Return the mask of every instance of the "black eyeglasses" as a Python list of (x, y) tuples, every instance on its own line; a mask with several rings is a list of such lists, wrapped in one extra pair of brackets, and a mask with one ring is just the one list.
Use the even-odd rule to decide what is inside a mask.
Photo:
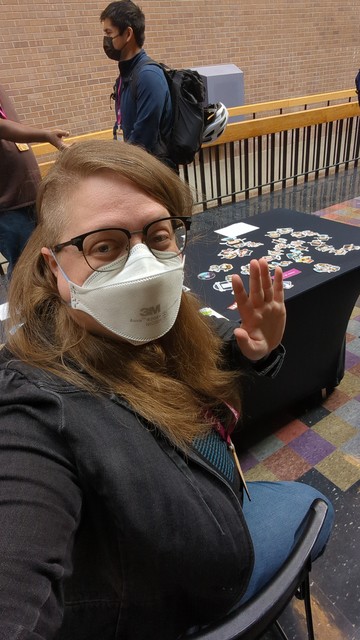
[(129, 230), (120, 228), (107, 228), (95, 230), (75, 237), (67, 241), (53, 246), (53, 252), (58, 253), (67, 246), (75, 246), (83, 255), (90, 268), (95, 271), (104, 271), (115, 270), (119, 268), (118, 260), (122, 258), (125, 264), (130, 251), (130, 240), (132, 235), (139, 234), (143, 235), (145, 243), (154, 256), (161, 260), (168, 259), (180, 254), (184, 251), (187, 239), (187, 232), (190, 228), (191, 217), (167, 217), (152, 222), (146, 225), (140, 230), (130, 232)]

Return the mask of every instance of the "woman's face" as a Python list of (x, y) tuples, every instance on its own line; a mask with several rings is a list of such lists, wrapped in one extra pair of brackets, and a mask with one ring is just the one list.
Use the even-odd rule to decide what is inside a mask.
[[(132, 231), (139, 230), (152, 221), (169, 216), (167, 209), (159, 204), (129, 181), (113, 174), (104, 172), (85, 178), (80, 182), (69, 201), (68, 206), (72, 208), (67, 213), (68, 222), (64, 226), (62, 235), (58, 240), (59, 244), (79, 235), (102, 228), (120, 227)], [(64, 302), (70, 303), (70, 295), (69, 284), (61, 271), (64, 271), (69, 280), (81, 286), (93, 272), (84, 258), (83, 253), (74, 246), (67, 246), (60, 251), (57, 257), (61, 265), (60, 269), (49, 248), (43, 247), (41, 251), (56, 279), (59, 293)], [(83, 311), (69, 308), (69, 312), (75, 321), (89, 331), (114, 336)], [(142, 233), (131, 236), (130, 247), (142, 242)]]

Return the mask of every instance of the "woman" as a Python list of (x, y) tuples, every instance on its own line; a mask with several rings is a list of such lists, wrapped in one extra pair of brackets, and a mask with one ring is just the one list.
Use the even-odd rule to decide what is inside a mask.
[[(189, 190), (171, 170), (139, 148), (111, 142), (90, 141), (65, 150), (39, 188), (38, 204), (39, 222), (15, 270), (10, 291), (10, 330), (0, 369), (0, 528), (0, 634), (8, 639), (39, 640), (176, 639), (220, 617), (252, 595), (269, 579), (289, 554), (317, 490), (298, 483), (249, 483), (251, 503), (246, 495), (230, 437), (240, 410), (241, 369), (253, 367), (258, 374), (275, 375), (284, 355), (280, 344), (285, 322), (281, 269), (276, 270), (273, 285), (265, 260), (251, 262), (249, 297), (238, 275), (233, 277), (233, 288), (243, 325), (233, 328), (225, 321), (215, 323), (201, 315), (194, 296), (182, 292), (184, 251), (192, 204)], [(322, 552), (332, 527), (331, 506), (314, 555)]]

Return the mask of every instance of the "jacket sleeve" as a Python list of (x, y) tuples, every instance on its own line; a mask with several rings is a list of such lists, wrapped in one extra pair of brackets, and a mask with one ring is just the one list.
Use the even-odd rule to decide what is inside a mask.
[(230, 367), (236, 369), (244, 368), (254, 372), (258, 375), (272, 378), (276, 376), (282, 366), (286, 353), (285, 347), (281, 344), (269, 354), (257, 362), (253, 362), (246, 358), (241, 352), (238, 346), (233, 332), (237, 325), (221, 318), (212, 317), (211, 320), (217, 333), (224, 341), (224, 353), (227, 361)]
[(81, 507), (81, 492), (76, 480), (75, 465), (61, 435), (62, 421), (62, 407), (58, 396), (34, 386), (16, 372), (6, 369), (0, 371), (0, 590), (0, 640), (52, 640), (61, 624), (63, 613), (63, 599), (62, 586), (63, 578), (71, 573), (71, 557), (74, 535), (79, 523)]
[(162, 72), (159, 68), (148, 65), (140, 70), (137, 80), (136, 107), (136, 116), (131, 134), (127, 142), (139, 145), (151, 152), (155, 147), (158, 141), (162, 116), (166, 102), (170, 97), (167, 82)]

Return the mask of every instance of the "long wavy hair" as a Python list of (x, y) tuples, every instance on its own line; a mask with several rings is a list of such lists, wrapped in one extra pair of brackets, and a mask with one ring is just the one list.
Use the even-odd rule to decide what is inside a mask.
[(52, 247), (58, 242), (71, 210), (78, 186), (82, 179), (95, 173), (106, 171), (127, 179), (167, 209), (171, 215), (191, 215), (193, 202), (190, 190), (171, 170), (141, 149), (124, 143), (101, 141), (89, 141), (78, 143), (63, 151), (53, 167), (40, 185), (37, 204), (38, 223), (13, 272), (9, 295), (8, 345), (14, 356), (32, 365), (52, 373), (93, 394), (117, 394), (126, 400), (149, 424), (154, 425), (170, 438), (173, 443), (186, 448), (195, 436), (205, 433), (210, 427), (205, 415), (207, 409), (221, 410), (226, 420), (231, 419), (225, 403), (240, 409), (239, 375), (227, 370), (222, 357), (222, 343), (206, 318), (199, 313), (199, 303), (192, 294), (183, 293), (178, 317), (172, 329), (163, 337), (146, 345), (134, 346), (124, 341), (91, 334), (73, 320), (59, 294), (55, 278), (40, 252), (43, 246)]

